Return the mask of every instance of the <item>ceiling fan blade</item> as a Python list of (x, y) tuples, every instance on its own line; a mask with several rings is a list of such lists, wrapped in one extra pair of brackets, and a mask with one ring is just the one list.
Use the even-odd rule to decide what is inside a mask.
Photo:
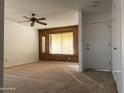
[(22, 16), (25, 18), (30, 20), (31, 19), (25, 16)]
[(38, 20), (46, 20), (46, 18), (44, 17), (40, 18), (36, 19)]
[(29, 22), (31, 21), (19, 21), (16, 23), (20, 23)]
[(44, 25), (47, 25), (47, 23), (37, 21), (37, 23)]
[(35, 22), (33, 20), (31, 23), (31, 27), (33, 27)]

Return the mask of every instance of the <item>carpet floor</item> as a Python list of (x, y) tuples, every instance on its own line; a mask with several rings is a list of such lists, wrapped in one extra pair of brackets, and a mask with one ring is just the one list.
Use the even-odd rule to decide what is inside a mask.
[(38, 62), (40, 63), (35, 63), (17, 66), (9, 68), (5, 68), (4, 77), (4, 86), (6, 90), (5, 89), (4, 93), (117, 93), (116, 86), (111, 73), (107, 72), (103, 72), (87, 71), (83, 73), (79, 73), (79, 69), (78, 64), (74, 63), (55, 62)]

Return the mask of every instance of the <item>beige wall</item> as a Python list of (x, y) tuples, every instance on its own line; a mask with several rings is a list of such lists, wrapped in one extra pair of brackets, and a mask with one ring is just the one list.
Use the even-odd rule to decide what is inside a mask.
[(5, 21), (4, 32), (4, 65), (5, 67), (12, 66), (16, 65), (30, 63), (39, 61), (38, 60), (38, 31), (36, 29), (22, 25), (12, 22), (8, 21)]

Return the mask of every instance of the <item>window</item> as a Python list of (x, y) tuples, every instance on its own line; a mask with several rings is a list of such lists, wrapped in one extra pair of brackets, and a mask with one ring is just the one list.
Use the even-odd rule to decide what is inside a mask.
[(45, 36), (42, 36), (42, 53), (45, 53)]
[(49, 50), (50, 54), (73, 54), (73, 32), (68, 32), (66, 33), (52, 34), (49, 35), (49, 48), (50, 52)]

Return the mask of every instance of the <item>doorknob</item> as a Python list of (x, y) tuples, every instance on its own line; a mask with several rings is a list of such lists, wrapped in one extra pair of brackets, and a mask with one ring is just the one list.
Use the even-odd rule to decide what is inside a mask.
[(116, 46), (114, 49), (115, 50), (117, 50)]
[(86, 48), (86, 50), (90, 50), (90, 48)]

